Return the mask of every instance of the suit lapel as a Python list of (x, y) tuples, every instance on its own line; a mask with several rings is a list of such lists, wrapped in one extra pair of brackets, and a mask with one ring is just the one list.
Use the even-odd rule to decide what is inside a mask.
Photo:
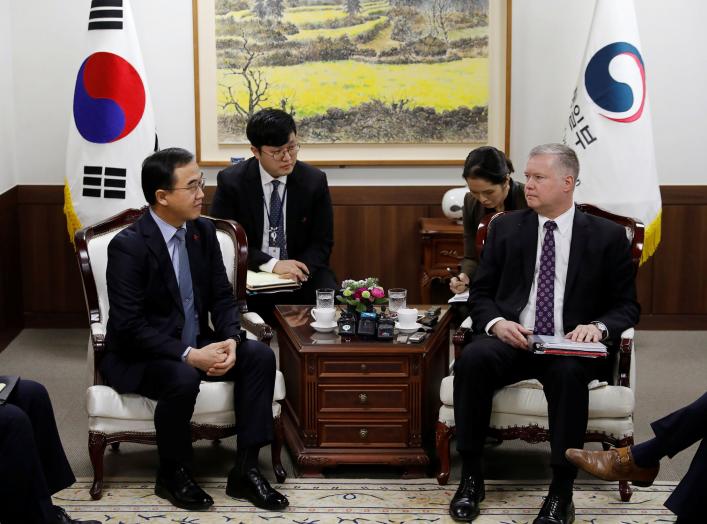
[(196, 310), (197, 312), (201, 312), (202, 300), (201, 294), (202, 282), (202, 277), (205, 273), (202, 263), (203, 258), (201, 256), (203, 240), (192, 222), (187, 222), (186, 244), (190, 266), (190, 270), (192, 278), (192, 284)]
[(286, 231), (286, 236), (288, 253), (292, 253), (293, 244), (291, 240), (296, 234), (298, 229), (298, 225), (297, 221), (300, 214), (298, 205), (301, 200), (301, 190), (299, 170), (299, 162), (296, 162), (293, 172), (288, 176), (287, 183), (286, 215), (285, 219)]
[(264, 218), (264, 195), (260, 175), (259, 162), (254, 157), (252, 163), (246, 173), (247, 178), (246, 182), (248, 187), (244, 194), (247, 196), (251, 195), (249, 204), (251, 208), (251, 216), (253, 217), (254, 239), (252, 239), (253, 245), (259, 247), (262, 242)]
[(564, 299), (566, 305), (569, 294), (578, 274), (585, 248), (589, 239), (588, 225), (586, 215), (577, 209), (575, 209), (575, 214), (572, 229), (572, 235), (565, 288)]
[(523, 278), (524, 290), (530, 290), (533, 281), (537, 255), (538, 233), (538, 215), (533, 211), (526, 211), (524, 220), (519, 223), (520, 233), (520, 237), (522, 240), (522, 247), (521, 260), (523, 260)]
[(148, 248), (157, 260), (160, 271), (171, 296), (179, 309), (183, 314), (183, 308), (177, 280), (176, 276), (173, 269), (173, 264), (163, 237), (160, 231), (148, 210), (141, 219), (141, 226), (145, 241)]

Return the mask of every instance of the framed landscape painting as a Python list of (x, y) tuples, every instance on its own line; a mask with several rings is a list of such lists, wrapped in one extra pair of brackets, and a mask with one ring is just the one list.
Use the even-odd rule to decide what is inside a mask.
[(194, 19), (197, 156), (202, 165), (221, 165), (250, 156), (244, 125), (252, 114), (265, 107), (278, 107), (292, 114), (297, 123), (302, 160), (321, 165), (461, 164), (471, 148), (488, 143), (505, 149), (508, 134), (509, 42), (510, 0), (193, 0)]

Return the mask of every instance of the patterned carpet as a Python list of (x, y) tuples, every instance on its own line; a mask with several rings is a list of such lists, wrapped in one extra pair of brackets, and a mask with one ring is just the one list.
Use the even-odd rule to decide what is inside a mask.
[[(190, 512), (178, 510), (153, 494), (153, 481), (113, 480), (106, 484), (101, 501), (91, 501), (88, 492), (91, 483), (85, 478), (55, 496), (55, 503), (64, 507), (73, 518), (84, 519), (92, 518), (112, 524), (160, 523), (209, 524), (215, 523), (306, 524), (415, 524), (452, 522), (447, 513), (448, 505), (457, 485), (440, 486), (432, 479), (405, 480), (290, 479), (285, 483), (277, 486), (291, 501), (287, 512), (263, 512), (244, 501), (227, 498), (224, 479), (204, 479), (200, 484), (216, 501), (209, 512)], [(649, 488), (636, 488), (631, 503), (620, 503), (616, 483), (578, 483), (575, 488), (574, 499), (577, 511), (576, 524), (633, 524), (674, 522), (675, 517), (662, 505), (676, 483), (660, 482)], [(547, 486), (541, 483), (515, 483), (500, 481), (489, 481), (486, 486), (486, 498), (482, 505), (482, 514), (474, 523), (530, 524), (540, 508)]]

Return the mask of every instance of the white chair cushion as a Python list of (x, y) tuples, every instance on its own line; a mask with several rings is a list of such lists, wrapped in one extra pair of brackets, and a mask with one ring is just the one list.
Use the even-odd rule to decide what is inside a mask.
[[(156, 401), (137, 394), (119, 394), (109, 386), (97, 385), (88, 387), (86, 395), (86, 406), (89, 417), (96, 419), (112, 419), (118, 421), (146, 422), (154, 429), (153, 423)], [(191, 422), (215, 425), (231, 425), (235, 423), (233, 403), (233, 382), (208, 382), (202, 381)], [(273, 400), (273, 416), (279, 416), (280, 408), (278, 401), (285, 398), (285, 387), (283, 374), (278, 370), (276, 376)]]
[[(547, 418), (547, 402), (541, 385), (538, 381), (533, 379), (519, 382), (497, 391), (493, 399), (493, 412)], [(633, 389), (621, 386), (610, 386), (603, 382), (593, 381), (589, 386), (589, 418), (619, 418), (628, 417), (633, 413), (635, 402)], [(440, 398), (443, 404), (453, 408), (453, 376), (448, 376), (443, 379), (440, 389)]]
[(88, 253), (98, 296), (101, 326), (104, 332), (108, 320), (109, 306), (107, 292), (106, 274), (108, 246), (111, 240), (124, 228), (120, 228), (102, 235), (93, 237), (88, 243)]

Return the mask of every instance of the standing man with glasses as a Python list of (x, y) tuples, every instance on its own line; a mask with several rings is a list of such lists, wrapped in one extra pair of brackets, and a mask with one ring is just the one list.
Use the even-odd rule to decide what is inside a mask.
[(459, 487), (450, 504), (450, 514), (456, 521), (472, 521), (477, 517), (485, 495), (482, 462), (483, 449), (491, 417), (493, 395), (496, 390), (524, 379), (535, 378), (542, 383), (548, 406), (552, 476), (549, 492), (534, 524), (569, 524), (574, 521), (573, 485), (578, 469), (565, 458), (565, 449), (583, 447), (588, 417), (588, 383), (604, 376), (603, 360), (578, 357), (535, 355), (528, 350), (527, 336), (531, 334), (562, 336), (580, 342), (612, 341), (617, 339), (622, 331), (636, 324), (639, 318), (639, 306), (636, 300), (635, 273), (624, 228), (608, 220), (575, 210), (573, 196), (579, 172), (578, 158), (571, 148), (561, 144), (547, 144), (534, 148), (530, 153), (525, 170), (525, 196), (529, 209), (510, 212), (492, 221), (469, 295), (474, 336), (454, 365), (454, 407), (458, 449), (463, 461)]
[(218, 175), (217, 187), (210, 214), (215, 217), (232, 219), (240, 223), (246, 231), (249, 245), (248, 265), (250, 270), (271, 272), (302, 282), (301, 290), (293, 292), (255, 295), (248, 298), (249, 309), (270, 317), (273, 304), (315, 304), (315, 291), (319, 288), (336, 288), (336, 278), (328, 266), (333, 243), (333, 212), (328, 185), (325, 173), (296, 159), (300, 146), (297, 141), (296, 126), (291, 115), (279, 109), (263, 109), (252, 116), (247, 124), (246, 131), (253, 157), (221, 171)]
[(227, 277), (213, 222), (200, 217), (204, 194), (204, 179), (192, 154), (184, 149), (172, 148), (153, 153), (142, 164), (142, 189), (150, 208), (136, 222), (116, 235), (108, 246), (107, 282), (109, 306), (105, 355), (99, 367), (108, 384), (120, 393), (137, 393), (157, 401), (154, 417), (159, 458), (155, 493), (181, 509), (205, 510), (214, 504), (212, 498), (199, 487), (192, 476), (192, 444), (190, 424), (201, 381), (233, 381), (237, 440), (235, 464), (228, 477), (226, 494), (235, 498), (245, 498), (260, 508), (282, 511), (288, 504), (287, 499), (271, 487), (258, 470), (258, 450), (272, 441), (273, 428), (271, 408), (275, 381), (275, 358), (271, 349), (263, 343), (247, 339), (241, 328), (237, 304)]

